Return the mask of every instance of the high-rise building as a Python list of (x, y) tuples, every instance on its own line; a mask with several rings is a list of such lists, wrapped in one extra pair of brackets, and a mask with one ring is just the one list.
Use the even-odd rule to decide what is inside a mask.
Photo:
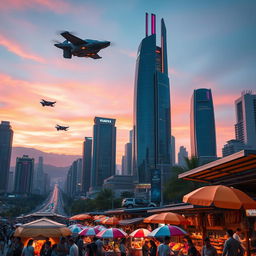
[(66, 190), (67, 194), (71, 197), (73, 197), (77, 195), (80, 195), (82, 191), (82, 159), (78, 159), (74, 161), (70, 167), (67, 175), (66, 186)]
[(82, 181), (83, 191), (85, 194), (89, 191), (91, 179), (91, 171), (92, 153), (92, 137), (85, 137), (85, 139), (83, 143), (83, 152), (82, 171)]
[(176, 157), (175, 142), (175, 137), (173, 136), (171, 136), (171, 162), (173, 166), (175, 165), (176, 161)]
[(162, 168), (165, 180), (170, 173), (171, 158), (170, 147), (171, 134), (170, 105), (170, 93), (168, 73), (166, 34), (166, 28), (163, 18), (161, 21), (161, 47), (156, 45), (156, 19), (154, 14), (151, 15), (151, 35), (148, 35), (148, 14), (146, 14), (146, 37), (142, 40), (138, 49), (136, 67), (134, 97), (134, 125), (133, 129), (134, 133), (133, 140), (133, 171), (138, 183), (143, 184), (151, 182), (151, 171), (156, 168)]
[(243, 92), (240, 98), (239, 98), (235, 101), (236, 113), (236, 121), (235, 128), (236, 140), (238, 140), (245, 144), (248, 148), (256, 149), (256, 94), (252, 94), (252, 92), (248, 91), (244, 91), (246, 92)]
[(235, 140), (234, 139), (227, 141), (227, 143), (223, 146), (222, 151), (222, 156), (224, 157), (235, 153), (245, 149), (245, 147), (244, 143), (238, 140)]
[(182, 167), (186, 167), (186, 163), (185, 158), (189, 157), (188, 156), (188, 153), (185, 147), (184, 146), (180, 146), (179, 152), (178, 155), (178, 165)]
[(9, 171), (10, 167), (11, 154), (13, 137), (13, 131), (10, 125), (10, 122), (6, 121), (2, 121), (0, 125), (0, 178), (0, 193), (4, 193), (7, 192), (8, 186)]
[(217, 156), (216, 151), (216, 142), (215, 125), (214, 110), (211, 89), (198, 89), (194, 91), (191, 101), (190, 129), (191, 147), (191, 155), (199, 158), (200, 165), (201, 164), (209, 162), (216, 160)]
[(124, 175), (125, 175), (125, 155), (123, 155), (121, 159), (121, 174)]
[(125, 144), (125, 149), (124, 166), (124, 175), (132, 175), (132, 142), (131, 144), (130, 142)]
[(91, 181), (90, 193), (94, 194), (96, 192), (101, 190), (104, 180), (105, 179), (115, 174), (116, 158), (116, 134), (115, 119), (106, 118), (102, 117), (95, 117), (94, 121), (93, 134), (93, 145)]
[(14, 172), (9, 172), (9, 176), (8, 187), (8, 191), (6, 192), (11, 193), (12, 193), (14, 188)]
[(34, 159), (29, 157), (28, 155), (23, 155), (23, 157), (17, 157), (16, 162), (15, 175), (15, 179), (14, 192), (18, 194), (25, 194), (27, 195), (32, 193), (33, 185), (34, 162)]
[(34, 192), (37, 194), (41, 194), (42, 196), (45, 192), (45, 179), (43, 165), (43, 158), (41, 155), (38, 160), (37, 168), (35, 168), (34, 177)]

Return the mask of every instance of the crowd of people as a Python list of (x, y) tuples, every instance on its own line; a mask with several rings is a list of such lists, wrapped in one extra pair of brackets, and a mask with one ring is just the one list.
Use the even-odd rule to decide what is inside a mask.
[[(102, 239), (94, 237), (90, 243), (84, 243), (84, 236), (70, 237), (61, 237), (58, 244), (52, 244), (48, 237), (44, 242), (40, 251), (40, 256), (104, 256), (104, 243)], [(33, 246), (34, 242), (31, 238), (24, 247), (20, 237), (13, 237), (13, 227), (6, 225), (1, 225), (0, 232), (0, 255), (13, 256), (35, 256), (35, 250)], [(153, 239), (145, 241), (142, 247), (142, 256), (168, 256), (174, 255), (178, 254), (171, 250), (170, 245), (170, 237), (165, 237), (158, 246)], [(241, 230), (238, 228), (234, 234), (232, 230), (227, 230), (226, 234), (228, 238), (225, 242), (222, 256), (244, 256), (243, 240), (241, 238)], [(210, 239), (207, 236), (204, 240), (204, 245), (201, 251), (198, 251), (189, 237), (185, 237), (188, 249), (188, 256), (218, 256), (217, 251), (211, 243)], [(124, 238), (118, 242), (120, 256), (130, 256), (129, 247), (129, 242)]]

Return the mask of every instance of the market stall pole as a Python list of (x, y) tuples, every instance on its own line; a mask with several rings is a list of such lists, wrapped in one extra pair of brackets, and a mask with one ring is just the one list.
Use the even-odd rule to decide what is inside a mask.
[[(221, 185), (215, 186), (208, 186), (197, 189), (191, 192), (183, 197), (183, 202), (203, 206), (214, 206), (219, 208), (230, 209), (240, 210), (241, 209), (256, 209), (256, 201), (255, 201), (243, 192), (237, 189)], [(249, 228), (246, 220), (245, 225), (246, 236), (245, 234), (247, 254), (249, 256), (251, 255), (250, 250), (249, 232)], [(204, 214), (201, 215), (203, 231), (202, 229), (203, 236), (203, 240), (206, 235), (206, 227), (205, 223), (206, 219)]]

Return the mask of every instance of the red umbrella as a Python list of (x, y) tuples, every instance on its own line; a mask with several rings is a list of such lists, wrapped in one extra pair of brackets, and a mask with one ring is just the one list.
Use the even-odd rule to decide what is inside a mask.
[(138, 229), (134, 231), (129, 235), (130, 237), (139, 238), (143, 238), (147, 237), (150, 232), (150, 231), (146, 229), (141, 228), (139, 229)]

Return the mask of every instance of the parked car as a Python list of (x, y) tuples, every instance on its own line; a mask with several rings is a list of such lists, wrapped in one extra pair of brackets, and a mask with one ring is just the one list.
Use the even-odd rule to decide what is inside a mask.
[(156, 207), (156, 204), (152, 202), (150, 202), (144, 199), (138, 198), (127, 198), (123, 199), (122, 203), (122, 207), (130, 208), (141, 207)]

